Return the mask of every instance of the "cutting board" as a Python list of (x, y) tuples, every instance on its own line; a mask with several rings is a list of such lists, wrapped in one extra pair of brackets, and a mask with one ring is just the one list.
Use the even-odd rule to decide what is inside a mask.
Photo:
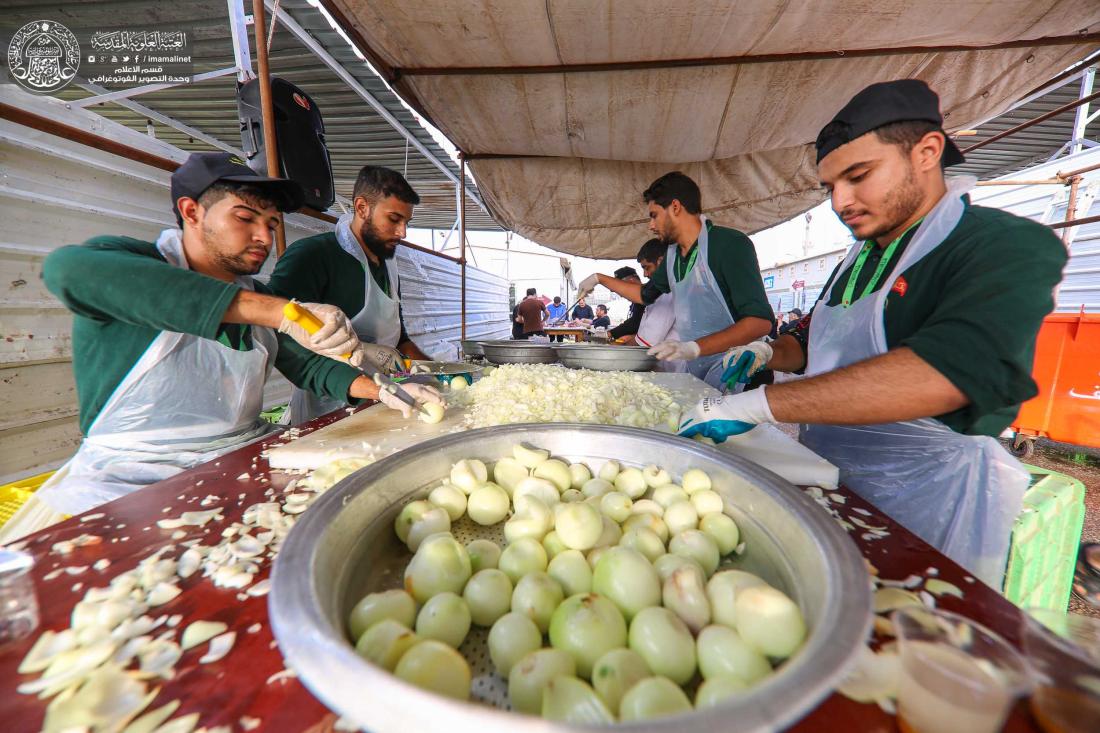
[[(267, 456), (272, 469), (295, 470), (311, 470), (339, 459), (358, 457), (381, 458), (435, 437), (465, 430), (466, 409), (451, 406), (440, 423), (426, 424), (415, 418), (404, 419), (399, 413), (380, 404), (376, 404), (309, 434), (268, 450)], [(735, 436), (719, 446), (722, 450), (747, 458), (777, 473), (793, 483), (804, 485), (816, 484), (831, 488), (836, 486), (837, 469), (771, 425), (762, 425), (741, 436)], [(704, 397), (719, 395), (718, 391), (690, 374), (647, 372), (638, 376), (669, 391), (684, 411)], [(662, 426), (656, 429), (668, 433), (668, 427)]]

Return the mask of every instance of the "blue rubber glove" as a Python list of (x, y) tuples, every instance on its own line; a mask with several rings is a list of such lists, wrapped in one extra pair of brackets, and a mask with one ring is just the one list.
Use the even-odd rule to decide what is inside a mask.
[(732, 388), (736, 383), (748, 383), (753, 375), (764, 369), (767, 363), (772, 357), (773, 351), (770, 345), (760, 340), (746, 345), (732, 348), (723, 355), (722, 361), (723, 373), (721, 379), (723, 383)]
[(744, 434), (760, 423), (775, 423), (766, 395), (766, 387), (762, 387), (737, 394), (704, 398), (685, 414), (678, 431), (679, 435), (686, 437), (702, 436), (721, 443), (731, 436)]

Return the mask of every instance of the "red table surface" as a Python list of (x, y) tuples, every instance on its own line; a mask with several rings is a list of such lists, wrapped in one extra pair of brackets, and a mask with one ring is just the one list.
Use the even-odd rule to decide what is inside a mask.
[[(246, 506), (269, 499), (263, 495), (268, 488), (283, 489), (294, 476), (271, 471), (261, 453), (275, 438), (241, 448), (219, 459), (87, 512), (105, 517), (81, 523), (78, 516), (31, 536), (25, 549), (36, 557), (34, 575), (41, 611), (41, 629), (67, 629), (71, 612), (88, 587), (106, 585), (112, 577), (135, 567), (139, 561), (164, 546), (199, 537), (206, 544), (217, 544), (223, 527), (240, 520)], [(173, 717), (200, 712), (199, 726), (229, 725), (240, 731), (242, 717), (259, 719), (258, 731), (331, 731), (338, 716), (323, 705), (293, 676), (268, 683), (268, 678), (284, 669), (283, 659), (275, 645), (270, 628), (266, 596), (238, 600), (238, 590), (217, 588), (197, 574), (178, 583), (184, 591), (170, 602), (150, 610), (149, 615), (183, 615), (179, 630), (196, 620), (223, 621), (238, 637), (229, 655), (216, 663), (198, 664), (206, 645), (185, 651), (172, 680), (164, 681), (158, 696), (145, 711), (177, 699), (181, 703)], [(963, 569), (843, 487), (837, 492), (846, 496), (843, 513), (860, 506), (872, 514), (860, 517), (870, 525), (888, 525), (889, 537), (864, 541), (861, 530), (850, 533), (861, 551), (883, 578), (900, 579), (936, 568), (940, 577), (964, 590), (964, 598), (939, 597), (938, 606), (967, 615), (1018, 644), (1019, 609), (981, 582), (968, 583)], [(40, 730), (48, 700), (16, 693), (17, 686), (38, 676), (18, 674), (18, 667), (38, 634), (0, 649), (0, 728), (17, 733)], [(896, 719), (872, 704), (859, 704), (834, 693), (790, 730), (808, 732), (839, 731), (897, 732)], [(224, 507), (224, 521), (184, 529), (188, 536), (172, 541), (173, 530), (158, 529), (156, 520), (219, 505)], [(65, 557), (51, 552), (52, 544), (87, 533), (103, 536), (102, 544), (81, 547)], [(1013, 733), (1040, 731), (1022, 702), (1014, 710), (1004, 730)], [(60, 566), (91, 565), (104, 557), (112, 564), (102, 572), (89, 568), (80, 575), (61, 574), (48, 582), (43, 577)], [(326, 425), (345, 415), (341, 412), (311, 422), (303, 433)], [(200, 507), (200, 501), (211, 493), (224, 499), (209, 507)], [(256, 581), (267, 577), (271, 567), (265, 559)], [(246, 632), (257, 621), (263, 626), (258, 633)], [(236, 480), (243, 472), (260, 478)]]

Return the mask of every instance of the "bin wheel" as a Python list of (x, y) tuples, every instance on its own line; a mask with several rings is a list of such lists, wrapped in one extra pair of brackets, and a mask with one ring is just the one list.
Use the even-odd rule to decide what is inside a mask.
[(1011, 451), (1013, 455), (1021, 459), (1027, 459), (1033, 457), (1035, 450), (1035, 438), (1027, 438), (1017, 437), (1012, 444)]

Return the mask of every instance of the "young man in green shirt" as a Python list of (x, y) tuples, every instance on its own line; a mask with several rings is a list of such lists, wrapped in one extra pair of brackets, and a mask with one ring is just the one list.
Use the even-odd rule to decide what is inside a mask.
[(668, 247), (664, 267), (656, 269), (647, 284), (624, 281), (597, 273), (581, 282), (578, 293), (584, 295), (602, 285), (635, 303), (651, 305), (663, 294), (672, 293), (678, 341), (668, 341), (655, 345), (649, 352), (662, 360), (686, 360), (691, 373), (715, 387), (721, 386), (721, 356), (729, 348), (749, 343), (770, 333), (773, 316), (764, 288), (754, 247), (750, 239), (740, 231), (716, 225), (702, 215), (700, 190), (692, 179), (680, 172), (670, 172), (657, 179), (643, 194), (649, 217), (649, 229)]
[[(423, 360), (430, 358), (408, 337), (401, 314), (398, 271), (394, 257), (419, 197), (400, 173), (384, 167), (365, 166), (359, 172), (353, 192), (353, 211), (340, 219), (334, 231), (302, 239), (290, 246), (278, 263), (268, 283), (273, 292), (285, 297), (333, 305), (347, 313), (364, 349), (369, 363), (384, 373), (402, 370), (404, 358)], [(326, 399), (306, 390), (295, 390), (290, 405), (290, 424), (298, 424), (344, 406), (343, 400)]]
[[(316, 303), (301, 303), (324, 324), (314, 335), (282, 316), (286, 298), (274, 296), (252, 278), (268, 256), (281, 211), (291, 211), (301, 206), (302, 192), (293, 181), (258, 177), (241, 159), (222, 153), (195, 153), (172, 176), (172, 198), (180, 228), (164, 230), (155, 243), (118, 236), (104, 236), (53, 251), (42, 265), (46, 286), (73, 314), (73, 364), (84, 439), (75, 457), (52, 476), (4, 533), (10, 538), (96, 506), (214, 458), (263, 435), (270, 428), (260, 418), (264, 384), (273, 367), (299, 386), (333, 397), (380, 400), (404, 412), (409, 409), (339, 357), (348, 353), (353, 363), (363, 363), (362, 349), (348, 320), (337, 307)], [(430, 390), (414, 395), (421, 399), (439, 400)]]
[(834, 273), (813, 310), (795, 329), (773, 342), (734, 349), (724, 357), (724, 378), (744, 381), (761, 368), (805, 373), (808, 378), (700, 403), (687, 415), (680, 432), (723, 440), (763, 422), (802, 422), (801, 441), (838, 466), (844, 483), (990, 585), (1000, 589), (1011, 530), (1028, 483), (1027, 473), (994, 439), (1014, 418), (1021, 403), (1038, 393), (1030, 376), (1037, 332), (1054, 305), (1053, 294), (1067, 259), (1065, 248), (1048, 227), (1001, 211), (970, 205), (966, 193), (974, 179), (945, 179), (943, 168), (964, 159), (943, 131), (937, 96), (922, 82), (911, 79), (872, 85), (855, 96), (820, 133), (817, 142), (819, 175), (837, 213), (859, 241)]

